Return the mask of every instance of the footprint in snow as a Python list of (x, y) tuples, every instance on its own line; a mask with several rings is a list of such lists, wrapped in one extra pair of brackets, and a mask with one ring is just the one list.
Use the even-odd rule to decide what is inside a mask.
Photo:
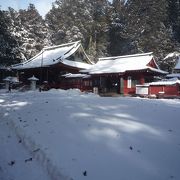
[(33, 160), (31, 159), (33, 158), (28, 158), (30, 159), (25, 159), (25, 163)]
[(23, 126), (24, 128), (30, 126), (27, 124)]
[(36, 148), (38, 149), (33, 150), (33, 152), (37, 152), (40, 151), (40, 148)]
[(74, 162), (78, 160), (76, 158), (72, 158), (72, 162), (73, 160)]
[(84, 171), (83, 174), (85, 176), (87, 176), (87, 171)]
[(170, 129), (167, 131), (171, 132), (174, 130)]
[(9, 161), (8, 165), (11, 166), (15, 165), (15, 161), (14, 160), (10, 162)]

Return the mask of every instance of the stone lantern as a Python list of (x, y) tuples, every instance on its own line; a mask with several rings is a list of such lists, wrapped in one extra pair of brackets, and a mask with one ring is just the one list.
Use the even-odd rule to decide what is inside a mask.
[(6, 90), (11, 91), (13, 85), (18, 84), (20, 83), (18, 78), (17, 77), (13, 77), (9, 76), (4, 79), (2, 80), (5, 81), (5, 89), (8, 89)]
[(9, 76), (4, 79), (2, 80), (5, 81), (5, 89), (9, 90), (11, 79), (13, 77)]
[(36, 91), (36, 82), (40, 79), (36, 78), (34, 75), (31, 77), (27, 79), (31, 82), (30, 87), (30, 89), (34, 91), (35, 89)]

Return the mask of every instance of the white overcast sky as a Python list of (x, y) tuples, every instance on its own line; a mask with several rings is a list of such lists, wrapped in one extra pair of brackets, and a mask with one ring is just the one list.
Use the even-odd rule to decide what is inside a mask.
[[(14, 8), (15, 10), (22, 9), (26, 9), (28, 7), (29, 3), (30, 3), (34, 4), (40, 14), (44, 17), (47, 12), (51, 9), (52, 5), (52, 3), (56, 0), (0, 0), (0, 8), (4, 10), (7, 10), (9, 6), (10, 7)], [(110, 0), (108, 1), (113, 1), (111, 0)]]

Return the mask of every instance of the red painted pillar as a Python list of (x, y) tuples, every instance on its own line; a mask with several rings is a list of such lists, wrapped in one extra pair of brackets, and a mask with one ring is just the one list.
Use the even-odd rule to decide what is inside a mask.
[(142, 86), (145, 82), (145, 80), (143, 74), (141, 74), (140, 77), (140, 83)]
[(124, 95), (127, 95), (128, 94), (127, 83), (127, 78), (125, 78), (124, 81)]

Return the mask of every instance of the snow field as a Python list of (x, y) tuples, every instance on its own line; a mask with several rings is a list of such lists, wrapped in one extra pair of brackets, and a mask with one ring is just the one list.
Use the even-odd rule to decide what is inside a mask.
[(65, 180), (68, 179), (61, 175), (58, 169), (51, 161), (47, 156), (45, 152), (41, 149), (38, 147), (42, 147), (38, 144), (36, 144), (36, 142), (31, 137), (26, 134), (25, 130), (18, 126), (12, 121), (10, 121), (10, 129), (15, 130), (15, 133), (20, 140), (21, 138), (23, 146), (32, 154), (33, 159), (36, 159), (40, 164), (46, 171), (50, 178), (54, 180), (58, 180), (60, 179)]
[[(14, 131), (14, 133), (17, 137), (19, 139), (22, 141), (22, 144), (25, 148), (31, 155), (33, 159), (33, 160), (37, 160), (47, 173), (47, 174), (50, 178), (54, 180), (58, 180), (60, 179), (65, 180), (69, 178), (63, 176), (59, 171), (57, 167), (53, 164), (51, 160), (43, 150), (39, 148), (42, 145), (37, 144), (32, 137), (28, 135), (23, 127), (19, 126), (18, 126), (17, 122), (13, 121), (13, 120), (6, 117), (6, 121), (8, 122), (8, 127), (12, 130), (10, 131)], [(38, 174), (37, 172), (37, 176), (39, 176)], [(12, 110), (15, 111), (15, 110), (16, 109)], [(20, 119), (19, 117), (18, 119)], [(24, 127), (26, 127), (25, 125)], [(30, 115), (31, 117), (31, 114)]]
[(50, 180), (50, 178), (47, 173), (34, 158), (32, 152), (31, 152), (25, 148), (24, 147), (23, 142), (20, 138), (16, 136), (16, 135), (13, 128), (12, 130), (11, 122), (7, 119), (6, 120), (1, 117), (0, 126), (0, 179), (3, 180), (25, 180), (23, 179), (30, 180)]
[(180, 113), (180, 100), (155, 100), (136, 98), (124, 98), (120, 97), (112, 98), (104, 98), (91, 94), (84, 94), (76, 90), (62, 91), (64, 90), (52, 90), (40, 93), (38, 92), (14, 93), (10, 94), (0, 95), (0, 104), (3, 110), (0, 112), (4, 114), (4, 119), (8, 118), (11, 122), (11, 129), (15, 130), (18, 137), (23, 139), (24, 146), (33, 154), (33, 158), (37, 159), (50, 175), (51, 179), (58, 179), (59, 177), (76, 180), (97, 180), (101, 179), (106, 180), (114, 180), (118, 179), (129, 180), (149, 180), (180, 179), (179, 169), (180, 165), (180, 123), (179, 119)]

